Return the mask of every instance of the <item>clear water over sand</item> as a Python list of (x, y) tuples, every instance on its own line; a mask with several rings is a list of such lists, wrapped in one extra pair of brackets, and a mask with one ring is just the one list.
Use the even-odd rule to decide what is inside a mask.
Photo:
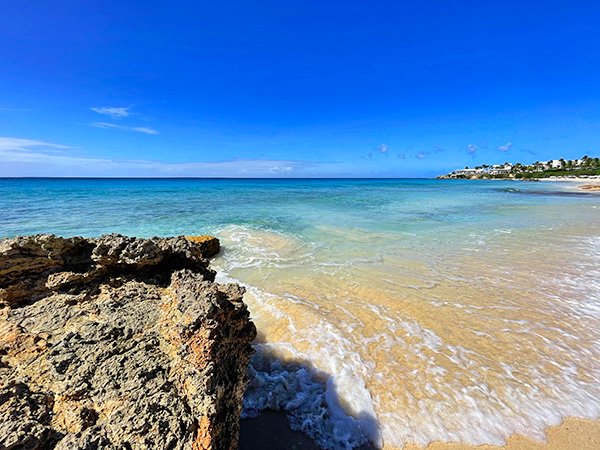
[[(248, 286), (246, 300), (260, 332), (259, 350), (275, 354), (282, 361), (301, 363), (311, 371), (294, 373), (272, 366), (258, 385), (266, 388), (282, 377), (306, 393), (296, 425), (309, 427), (321, 444), (337, 447), (358, 445), (368, 439), (394, 449), (410, 442), (424, 445), (433, 441), (501, 444), (515, 432), (543, 440), (545, 429), (567, 417), (600, 418), (600, 195), (567, 193), (554, 184), (490, 181), (361, 180), (0, 180), (0, 236), (44, 232), (86, 236), (112, 232), (141, 236), (209, 233), (219, 235), (225, 250), (214, 262), (222, 280), (236, 279)], [(260, 409), (265, 403), (259, 388), (247, 407)], [(327, 413), (318, 413), (324, 403)]]

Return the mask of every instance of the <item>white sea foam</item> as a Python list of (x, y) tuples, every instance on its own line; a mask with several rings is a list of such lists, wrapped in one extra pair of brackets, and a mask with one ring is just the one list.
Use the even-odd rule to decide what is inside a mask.
[(326, 381), (317, 380), (314, 368), (305, 367), (301, 364), (285, 363), (268, 354), (276, 347), (266, 344), (256, 344), (256, 352), (251, 361), (249, 368), (250, 381), (244, 398), (242, 418), (258, 416), (263, 409), (269, 409), (285, 411), (292, 429), (303, 431), (313, 438), (323, 449), (353, 449), (377, 439), (378, 431), (375, 418), (364, 415), (353, 416), (347, 414), (339, 402), (338, 397), (339, 393), (334, 376), (322, 375)]

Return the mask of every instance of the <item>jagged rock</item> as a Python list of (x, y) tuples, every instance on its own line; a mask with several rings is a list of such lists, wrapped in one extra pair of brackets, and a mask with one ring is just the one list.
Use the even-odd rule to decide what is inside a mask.
[(235, 285), (214, 284), (215, 273), (208, 268), (206, 248), (183, 237), (143, 239), (109, 235), (96, 239), (62, 238), (50, 235), (0, 240), (0, 448), (54, 449), (233, 449), (237, 447), (238, 427), (248, 361), (256, 332), (242, 299), (243, 289)]
[(218, 239), (212, 236), (201, 235), (203, 236), (186, 236), (186, 240), (187, 239), (200, 245), (203, 254), (205, 258), (209, 258), (214, 256), (218, 254), (220, 250), (220, 243)]

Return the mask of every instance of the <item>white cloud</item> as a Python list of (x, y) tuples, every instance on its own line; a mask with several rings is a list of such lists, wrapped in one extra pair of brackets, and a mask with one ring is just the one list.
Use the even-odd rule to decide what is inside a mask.
[(111, 123), (101, 122), (95, 122), (90, 125), (100, 128), (110, 128), (123, 130), (128, 131), (132, 131), (152, 135), (156, 135), (161, 134), (154, 129), (147, 127), (133, 127), (120, 125)]
[(90, 125), (100, 128), (121, 128), (121, 126), (115, 124), (102, 122), (95, 122)]
[(113, 177), (118, 176), (195, 177), (270, 177), (285, 176), (300, 170), (310, 170), (317, 165), (311, 162), (290, 160), (246, 159), (210, 162), (168, 163), (146, 160), (117, 160), (76, 155), (68, 151), (71, 147), (37, 140), (6, 137), (0, 137), (0, 176), (46, 176), (50, 177), (97, 176)]
[(467, 147), (467, 153), (471, 154), (469, 155), (473, 155), (478, 151), (478, 147), (477, 146), (473, 144), (469, 144)]
[(272, 170), (274, 173), (289, 173), (293, 171), (293, 167), (289, 166), (274, 166), (273, 165)]
[(422, 151), (415, 154), (416, 159), (421, 159), (421, 160), (426, 158), (429, 153), (430, 152), (424, 152)]
[(153, 135), (157, 135), (160, 133), (159, 132), (151, 128), (147, 127), (132, 127), (131, 130), (134, 131), (147, 134)]
[(95, 112), (100, 114), (107, 115), (113, 118), (117, 119), (127, 117), (129, 117), (131, 114), (128, 107), (91, 107), (90, 109)]
[(379, 152), (384, 154), (388, 152), (389, 150), (389, 149), (388, 145), (384, 144), (383, 144), (379, 146), (378, 149)]
[(505, 144), (498, 147), (498, 150), (502, 152), (506, 152), (510, 150), (512, 146), (512, 142), (509, 142)]

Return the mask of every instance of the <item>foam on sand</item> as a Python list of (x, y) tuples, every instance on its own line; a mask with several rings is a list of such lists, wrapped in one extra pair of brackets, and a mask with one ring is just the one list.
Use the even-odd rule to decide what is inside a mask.
[[(355, 448), (369, 441), (386, 448), (401, 448), (410, 442), (423, 446), (435, 441), (503, 445), (511, 435), (519, 434), (543, 441), (546, 429), (571, 416), (592, 419), (600, 418), (600, 299), (598, 291), (600, 243), (597, 238), (575, 236), (577, 229), (561, 235), (555, 229), (553, 241), (544, 241), (546, 229), (537, 234), (499, 227), (478, 234), (475, 240), (467, 234), (463, 247), (446, 238), (439, 247), (397, 248), (381, 245), (368, 234), (352, 232), (352, 243), (344, 237), (348, 230), (321, 230), (332, 235), (328, 245), (311, 242), (301, 237), (243, 227), (227, 228), (221, 236), (227, 251), (215, 262), (224, 282), (228, 276), (244, 281), (248, 289), (245, 299), (261, 335), (251, 369), (252, 381), (243, 410), (248, 417), (266, 408), (285, 410), (293, 428), (304, 430), (325, 448)], [(560, 266), (547, 257), (561, 249)]]

